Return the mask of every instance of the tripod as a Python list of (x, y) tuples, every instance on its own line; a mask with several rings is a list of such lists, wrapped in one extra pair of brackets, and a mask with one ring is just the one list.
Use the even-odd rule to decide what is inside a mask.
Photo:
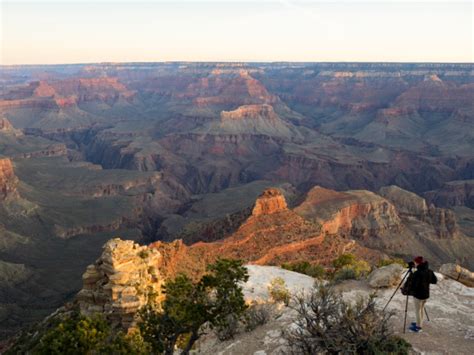
[[(392, 295), (383, 309), (384, 312), (385, 310), (395, 295), (398, 290), (401, 286), (405, 280), (412, 272), (412, 268), (410, 267), (403, 277), (399, 284)], [(404, 322), (403, 333), (406, 333), (406, 323), (407, 315), (408, 303), (408, 299), (409, 295), (407, 295), (406, 298), (404, 314)], [(430, 321), (428, 314), (426, 310), (426, 307), (424, 307), (424, 311), (426, 315), (428, 321)]]

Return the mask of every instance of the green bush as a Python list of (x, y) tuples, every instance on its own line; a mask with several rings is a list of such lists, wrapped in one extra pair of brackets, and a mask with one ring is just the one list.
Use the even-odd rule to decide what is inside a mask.
[(335, 269), (340, 269), (345, 266), (352, 265), (355, 263), (356, 259), (356, 257), (352, 254), (342, 254), (332, 262), (333, 265)]
[(325, 271), (324, 267), (320, 265), (310, 264), (309, 262), (305, 261), (300, 261), (302, 262), (289, 263), (285, 263), (280, 266), (283, 268), (292, 271), (308, 275), (315, 278), (320, 279), (324, 278), (326, 274)]
[(385, 266), (387, 266), (393, 264), (398, 264), (404, 267), (405, 268), (409, 266), (407, 264), (403, 259), (399, 258), (390, 258), (388, 259), (380, 259), (377, 264), (378, 269), (379, 268)]
[(357, 260), (353, 254), (343, 254), (333, 261), (333, 265), (335, 268), (333, 279), (336, 281), (351, 279), (358, 279), (366, 276), (370, 273), (371, 269), (370, 265), (366, 261), (362, 260)]
[(89, 354), (96, 353), (130, 354), (134, 355), (149, 354), (150, 347), (137, 332), (130, 335), (126, 335), (121, 332), (114, 333), (105, 319), (98, 315), (91, 317), (87, 317), (75, 312), (68, 317), (62, 320), (54, 327), (48, 331), (40, 338), (39, 343), (32, 349), (34, 354)]
[(339, 270), (335, 272), (334, 277), (334, 281), (342, 281), (352, 279), (357, 279), (357, 275), (354, 269), (350, 266), (345, 266)]
[(286, 305), (288, 305), (291, 297), (290, 293), (283, 278), (279, 277), (277, 277), (273, 279), (268, 287), (268, 291), (271, 297), (274, 302), (282, 302)]
[(178, 343), (183, 349), (182, 354), (188, 354), (201, 335), (203, 327), (209, 326), (215, 330), (217, 335), (222, 338), (232, 337), (232, 328), (241, 317), (247, 308), (240, 283), (248, 280), (248, 274), (246, 268), (242, 266), (242, 262), (238, 260), (219, 259), (215, 263), (208, 266), (208, 273), (197, 282), (193, 282), (190, 278), (182, 274), (173, 279), (166, 282), (164, 289), (166, 296), (160, 311), (151, 305), (144, 307), (140, 312), (141, 320), (138, 324), (141, 332), (145, 340), (150, 343), (154, 352), (172, 354), (175, 347)]

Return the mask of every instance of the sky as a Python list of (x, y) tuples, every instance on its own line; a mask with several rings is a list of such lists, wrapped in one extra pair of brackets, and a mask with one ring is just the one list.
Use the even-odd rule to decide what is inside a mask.
[(159, 0), (81, 0), (29, 0), (0, 0), (0, 64), (40, 64), (148, 61), (285, 61), (448, 62), (474, 62), (474, 0), (449, 1), (437, 0), (338, 0), (243, 0), (239, 1), (221, 0), (200, 1), (188, 0), (163, 1)]

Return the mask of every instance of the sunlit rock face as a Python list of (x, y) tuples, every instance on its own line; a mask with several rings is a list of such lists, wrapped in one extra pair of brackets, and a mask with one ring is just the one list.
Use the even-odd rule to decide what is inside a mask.
[(264, 214), (271, 214), (287, 210), (287, 206), (286, 201), (284, 197), (281, 192), (277, 189), (272, 188), (264, 191), (259, 197), (256, 201), (252, 213), (253, 216), (258, 216)]
[(139, 245), (130, 240), (126, 241), (116, 238), (109, 241), (104, 245), (102, 254), (94, 264), (88, 266), (86, 271), (83, 275), (83, 288), (77, 296), (82, 314), (91, 315), (95, 313), (100, 313), (106, 316), (114, 325), (118, 325), (126, 329), (133, 325), (136, 312), (149, 302), (159, 301), (161, 297), (161, 288), (163, 280), (157, 268), (161, 259), (161, 255), (158, 250)]
[(0, 201), (5, 199), (11, 196), (17, 195), (17, 192), (16, 188), (18, 183), (18, 179), (15, 175), (12, 163), (10, 159), (6, 158), (0, 160)]
[(0, 117), (0, 131), (9, 131), (13, 129), (12, 125), (11, 124), (8, 119)]

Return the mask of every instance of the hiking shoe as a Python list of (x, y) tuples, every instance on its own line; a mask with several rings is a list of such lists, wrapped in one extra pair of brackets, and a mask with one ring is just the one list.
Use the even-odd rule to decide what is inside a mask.
[(412, 322), (410, 325), (410, 327), (416, 327), (416, 322)]
[(408, 329), (412, 332), (416, 333), (420, 333), (422, 332), (422, 328), (415, 325), (414, 327), (412, 326)]

